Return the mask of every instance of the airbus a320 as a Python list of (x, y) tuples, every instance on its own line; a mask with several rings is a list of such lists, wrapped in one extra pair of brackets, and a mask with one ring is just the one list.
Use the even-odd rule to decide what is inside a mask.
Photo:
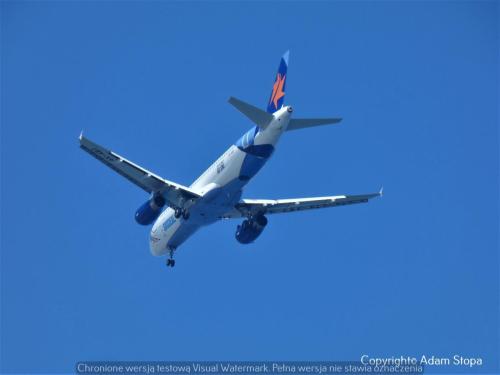
[(153, 224), (149, 240), (151, 253), (156, 256), (167, 255), (166, 265), (171, 267), (175, 265), (174, 254), (179, 247), (199, 229), (222, 219), (244, 219), (237, 227), (235, 235), (237, 241), (243, 244), (249, 244), (257, 239), (268, 223), (266, 215), (368, 202), (371, 199), (382, 195), (382, 190), (375, 193), (360, 195), (344, 195), (274, 200), (266, 199), (242, 199), (243, 189), (272, 156), (281, 137), (285, 132), (298, 130), (322, 125), (339, 123), (341, 118), (292, 118), (293, 110), (290, 105), (284, 105), (289, 54), (287, 51), (281, 59), (266, 110), (262, 110), (241, 100), (231, 97), (228, 101), (255, 125), (232, 145), (202, 174), (189, 187), (167, 180), (84, 137), (82, 132), (79, 138), (81, 148), (118, 173), (150, 194), (149, 199), (136, 210), (135, 217), (136, 222), (145, 226)]

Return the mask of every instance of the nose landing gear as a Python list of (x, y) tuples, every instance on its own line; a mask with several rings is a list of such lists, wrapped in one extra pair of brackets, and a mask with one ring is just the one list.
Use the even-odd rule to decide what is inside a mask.
[(169, 248), (169, 257), (167, 258), (166, 265), (168, 267), (174, 267), (175, 265), (175, 259), (174, 261), (173, 256), (175, 249), (171, 248), (170, 250)]
[(173, 259), (168, 258), (166, 263), (167, 267), (174, 267), (175, 265), (175, 260)]

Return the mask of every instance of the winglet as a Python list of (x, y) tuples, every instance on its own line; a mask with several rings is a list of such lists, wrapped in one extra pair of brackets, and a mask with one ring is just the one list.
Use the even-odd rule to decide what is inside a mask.
[(83, 130), (81, 130), (81, 132), (78, 138), (80, 142), (82, 140), (83, 136)]
[(383, 194), (383, 186), (382, 186), (379, 191), (379, 196), (381, 196), (382, 198)]
[(290, 52), (288, 49), (283, 55), (282, 57), (286, 64), (287, 66), (289, 62), (289, 56)]

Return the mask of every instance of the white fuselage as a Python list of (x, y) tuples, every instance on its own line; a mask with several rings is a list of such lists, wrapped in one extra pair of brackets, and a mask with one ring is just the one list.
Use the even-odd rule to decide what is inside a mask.
[(291, 107), (283, 107), (273, 114), (274, 119), (265, 129), (255, 128), (246, 133), (237, 143), (233, 145), (206, 170), (190, 187), (203, 197), (191, 202), (187, 202), (185, 207), (189, 212), (189, 219), (176, 218), (172, 207), (164, 210), (153, 225), (150, 235), (150, 247), (152, 254), (158, 256), (166, 254), (169, 250), (174, 250), (202, 226), (210, 224), (220, 219), (226, 213), (233, 210), (235, 205), (240, 201), (243, 188), (268, 160), (281, 136), (288, 126), (291, 113)]

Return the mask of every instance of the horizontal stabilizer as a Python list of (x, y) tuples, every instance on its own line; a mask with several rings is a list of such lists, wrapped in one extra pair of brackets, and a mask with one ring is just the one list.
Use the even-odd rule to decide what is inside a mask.
[(340, 123), (339, 122), (343, 119), (339, 118), (320, 118), (314, 119), (310, 118), (312, 119), (291, 119), (287, 128), (287, 131), (300, 129), (310, 127), (320, 126), (323, 125)]
[(265, 129), (273, 119), (273, 115), (245, 102), (233, 97), (230, 97), (229, 102), (232, 105), (242, 113), (248, 118), (255, 124), (261, 128)]

